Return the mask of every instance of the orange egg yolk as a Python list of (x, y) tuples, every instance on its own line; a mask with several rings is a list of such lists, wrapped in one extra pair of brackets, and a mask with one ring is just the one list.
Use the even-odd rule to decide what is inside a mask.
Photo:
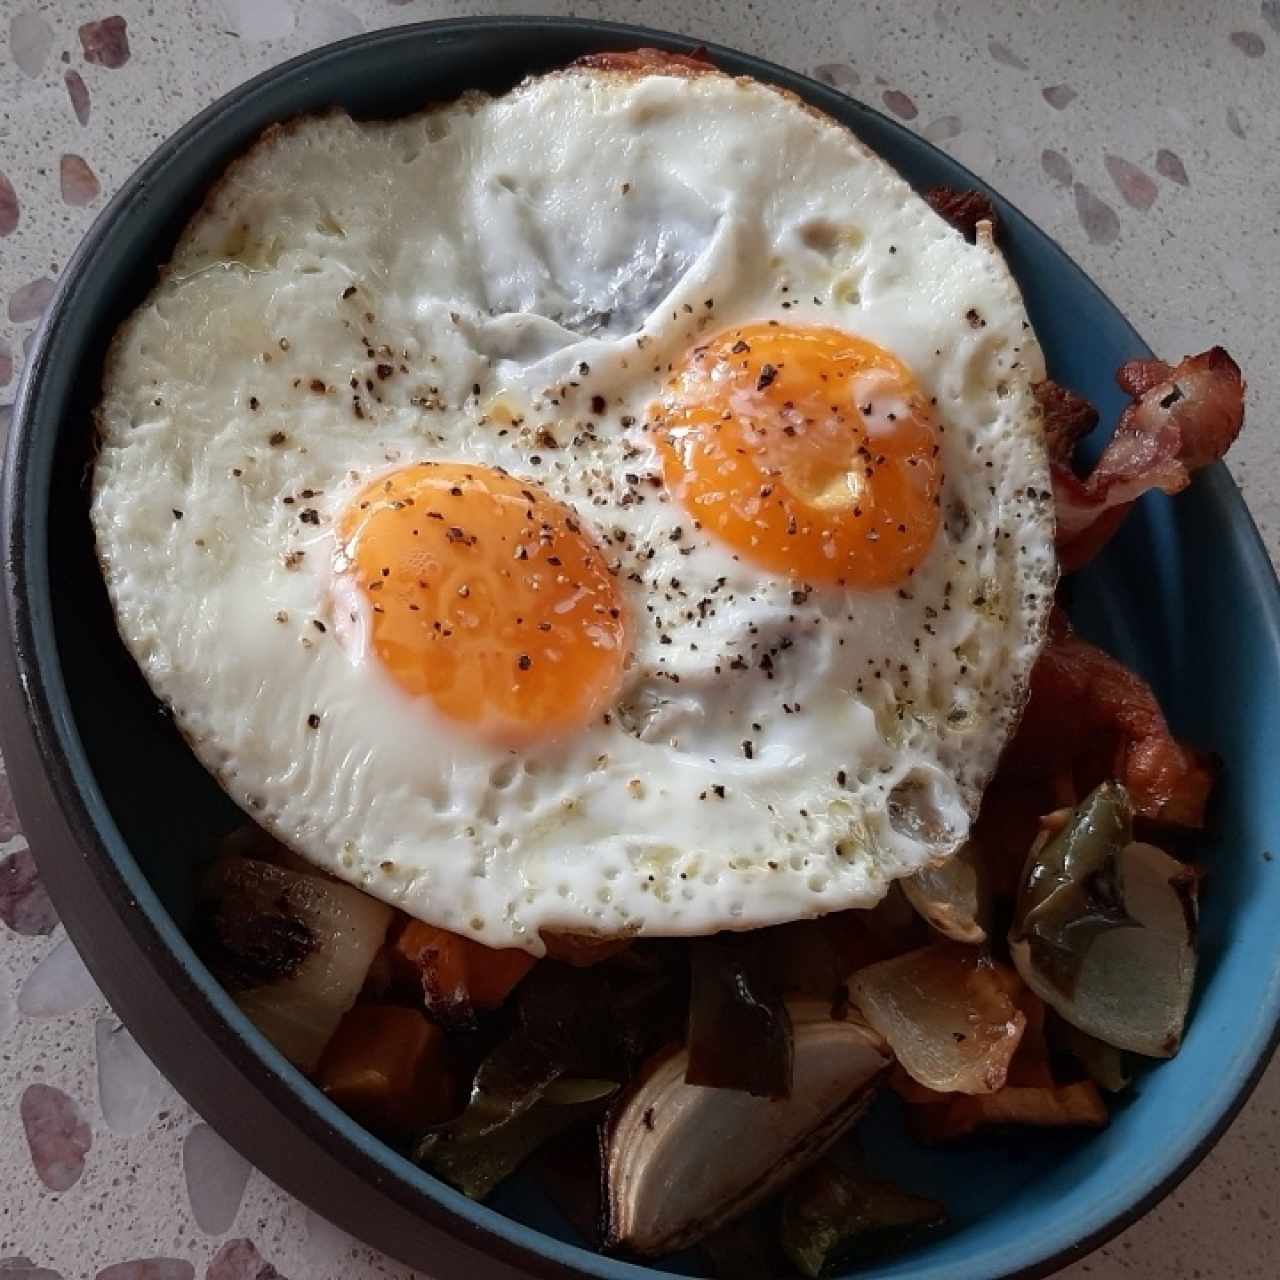
[(371, 646), (384, 668), (408, 694), (427, 697), (446, 717), (472, 727), (489, 739), (512, 743), (556, 736), (584, 725), (611, 699), (619, 683), (626, 654), (626, 626), (620, 592), (598, 547), (570, 509), (531, 483), (483, 466), (449, 461), (408, 466), (367, 486), (346, 510), (338, 526), (343, 553), (370, 615)]
[(906, 365), (879, 346), (832, 328), (759, 323), (727, 331), (693, 350), (675, 370), (654, 413), (666, 486), (703, 528), (759, 567), (817, 584), (877, 587), (900, 583), (921, 564), (938, 530), (942, 479), (936, 426), (927, 401)]

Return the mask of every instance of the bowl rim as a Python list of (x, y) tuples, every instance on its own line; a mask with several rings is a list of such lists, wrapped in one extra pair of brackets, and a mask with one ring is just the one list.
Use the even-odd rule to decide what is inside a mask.
[[(664, 1273), (572, 1245), (468, 1200), (394, 1152), (340, 1111), (257, 1032), (201, 965), (126, 847), (95, 781), (69, 707), (50, 610), (51, 585), (45, 535), (48, 513), (47, 479), (53, 444), (38, 433), (40, 390), (57, 358), (92, 260), (135, 204), (148, 198), (149, 181), (225, 116), (237, 114), (268, 88), (380, 46), (479, 33), (495, 40), (541, 32), (617, 39), (617, 47), (651, 46), (683, 53), (704, 48), (714, 62), (819, 99), (846, 99), (846, 95), (803, 74), (712, 42), (641, 26), (575, 18), (491, 17), (437, 20), (390, 27), (320, 47), (266, 70), (217, 99), (158, 146), (98, 215), (58, 278), (15, 398), (0, 495), (0, 549), (7, 570), (0, 605), (5, 644), (0, 645), (0, 738), (27, 836), (70, 937), (83, 951), (111, 1004), (187, 1099), (262, 1170), (293, 1191), (302, 1179), (294, 1160), (301, 1152), (335, 1183), (328, 1191), (313, 1178), (299, 1197), (363, 1237), (359, 1209), (427, 1235), (436, 1265), (445, 1260), (437, 1233), (543, 1276), (644, 1280)], [(992, 1278), (1045, 1276), (1113, 1238), (1167, 1195), (1210, 1150), (1247, 1100), (1280, 1041), (1280, 962), (1268, 1011), (1243, 1055), (1233, 1056), (1222, 1106), (1162, 1175), (1085, 1234), (1003, 1250)], [(1280, 585), (1257, 529), (1226, 469), (1219, 463), (1203, 481), (1229, 512), (1243, 566), (1256, 586), (1274, 645), (1280, 651)], [(1120, 311), (1052, 238), (1028, 221), (1042, 240), (1038, 247), (1117, 316)], [(1013, 206), (944, 153), (860, 101), (858, 109), (902, 132), (1014, 213)], [(253, 1101), (228, 1104), (213, 1086), (229, 1072), (252, 1085)], [(963, 1280), (953, 1263), (912, 1272), (921, 1280)], [(212, 1056), (192, 1065), (189, 1036)], [(1151, 353), (1126, 320), (1136, 352)], [(377, 1248), (396, 1252), (398, 1241), (370, 1240)], [(287, 1125), (287, 1143), (268, 1136)], [(464, 1252), (454, 1260), (475, 1265), (475, 1257)]]

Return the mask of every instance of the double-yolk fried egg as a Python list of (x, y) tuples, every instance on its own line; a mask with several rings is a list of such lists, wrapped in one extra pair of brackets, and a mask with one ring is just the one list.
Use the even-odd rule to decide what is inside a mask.
[(1044, 368), (1015, 283), (986, 235), (970, 245), (842, 127), (765, 84), (663, 68), (578, 67), (387, 124), (328, 114), (273, 130), (229, 170), (184, 235), (159, 285), (117, 334), (105, 374), (91, 506), (100, 557), (124, 642), (202, 760), (254, 818), (319, 866), (424, 919), (491, 944), (541, 950), (540, 931), (685, 934), (745, 928), (877, 902), (892, 880), (946, 857), (965, 839), (984, 786), (1020, 710), (1057, 576), (1045, 446), (1031, 389)]

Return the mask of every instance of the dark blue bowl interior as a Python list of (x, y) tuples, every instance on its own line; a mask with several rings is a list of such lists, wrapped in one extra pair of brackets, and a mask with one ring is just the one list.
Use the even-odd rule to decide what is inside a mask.
[[(658, 43), (687, 49), (688, 41), (599, 24), (526, 21), (404, 27), (322, 51), (250, 84), (177, 135), (112, 205), (65, 276), (21, 397), (10, 457), (10, 519), (21, 521), (24, 589), (36, 646), (37, 675), (52, 707), (52, 740), (70, 769), (105, 850), (163, 946), (173, 950), (195, 985), (263, 1063), (340, 1135), (368, 1151), (391, 1182), (402, 1180), (522, 1248), (596, 1276), (637, 1277), (654, 1272), (587, 1253), (530, 1178), (513, 1180), (488, 1207), (472, 1206), (360, 1131), (274, 1053), (217, 988), (180, 935), (190, 909), (193, 867), (241, 817), (172, 731), (117, 639), (92, 552), (83, 484), (97, 371), (107, 338), (153, 280), (178, 231), (224, 163), (271, 121), (338, 103), (361, 116), (391, 116), (475, 87), (497, 90), (589, 50)], [(1152, 680), (1176, 730), (1226, 761), (1211, 832), (1194, 850), (1206, 867), (1202, 971), (1197, 1006), (1180, 1057), (1144, 1071), (1105, 1132), (1086, 1136), (1038, 1135), (947, 1153), (917, 1149), (904, 1139), (894, 1102), (884, 1100), (865, 1125), (866, 1146), (876, 1166), (947, 1202), (955, 1225), (949, 1233), (873, 1270), (877, 1276), (961, 1280), (1029, 1271), (1072, 1256), (1147, 1205), (1196, 1159), (1243, 1099), (1270, 1046), (1280, 1008), (1280, 885), (1265, 851), (1280, 847), (1280, 796), (1274, 787), (1272, 757), (1280, 715), (1280, 617), (1272, 568), (1226, 470), (1217, 466), (1177, 500), (1145, 498), (1107, 554), (1074, 584), (1077, 625)], [(998, 198), (1005, 246), (1055, 377), (1095, 401), (1109, 424), (1123, 405), (1112, 371), (1147, 348), (1115, 308), (1042, 232)], [(897, 124), (821, 85), (752, 59), (712, 48), (720, 66), (784, 84), (848, 125), (916, 185), (982, 186), (960, 166)], [(697, 1257), (656, 1263), (656, 1272), (703, 1275)]]

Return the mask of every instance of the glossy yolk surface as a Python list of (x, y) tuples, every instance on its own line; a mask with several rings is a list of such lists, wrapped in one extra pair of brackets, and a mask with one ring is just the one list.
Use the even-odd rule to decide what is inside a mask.
[(585, 724), (615, 694), (626, 655), (626, 626), (620, 593), (599, 548), (571, 510), (533, 484), (485, 466), (452, 462), (416, 464), (379, 479), (361, 492), (344, 513), (339, 528), (345, 561), (369, 612), (372, 649), (388, 673), (408, 694), (428, 697), (440, 712), (493, 740), (516, 743), (557, 735)]
[(654, 414), (666, 485), (699, 524), (751, 563), (813, 583), (874, 587), (900, 583), (922, 562), (938, 530), (941, 483), (936, 427), (928, 403), (905, 364), (874, 344), (832, 328), (759, 323), (727, 331), (693, 350), (674, 371)]

